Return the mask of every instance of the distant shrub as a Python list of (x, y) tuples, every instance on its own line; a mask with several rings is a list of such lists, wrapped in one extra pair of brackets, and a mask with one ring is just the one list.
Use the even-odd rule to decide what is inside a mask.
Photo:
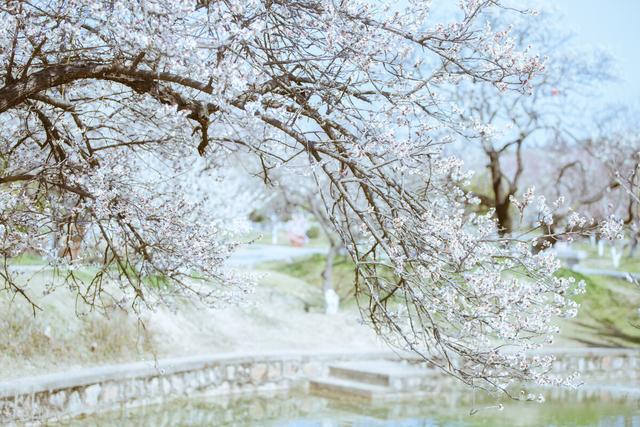
[(254, 210), (249, 214), (249, 218), (252, 222), (257, 223), (264, 223), (266, 220), (266, 216), (262, 213), (256, 210)]
[(319, 237), (320, 235), (320, 228), (317, 226), (311, 226), (306, 232), (307, 237), (310, 239), (315, 239)]

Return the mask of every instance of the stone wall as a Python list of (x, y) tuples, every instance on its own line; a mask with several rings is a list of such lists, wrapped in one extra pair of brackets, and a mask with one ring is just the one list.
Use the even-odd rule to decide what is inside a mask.
[(119, 408), (151, 404), (182, 396), (213, 395), (284, 390), (305, 386), (307, 378), (325, 375), (329, 364), (338, 361), (347, 361), (398, 358), (394, 353), (287, 353), (246, 355), (238, 354), (160, 360), (157, 364), (143, 362), (84, 369), (76, 371), (21, 379), (0, 383), (0, 424), (65, 418)]
[[(195, 397), (199, 396), (278, 391), (306, 387), (308, 378), (326, 375), (330, 364), (341, 361), (396, 359), (400, 356), (388, 352), (346, 353), (314, 353), (229, 354), (216, 356), (204, 356), (161, 360), (157, 364), (144, 362), (107, 366), (13, 380), (0, 383), (0, 425), (43, 420), (58, 420), (79, 415), (152, 404), (183, 396)], [(551, 349), (541, 355), (554, 354), (557, 358), (552, 370), (561, 376), (577, 371), (581, 373), (585, 383), (583, 394), (591, 396), (606, 391), (597, 383), (628, 382), (639, 377), (640, 351), (619, 349)], [(418, 363), (415, 356), (404, 355), (404, 359)], [(632, 394), (640, 395), (640, 389), (634, 389)], [(439, 385), (443, 379), (434, 379)]]
[(549, 349), (545, 352), (539, 352), (540, 355), (554, 355), (556, 359), (553, 365), (553, 372), (559, 375), (564, 375), (578, 372), (587, 386), (598, 383), (609, 382), (622, 382), (629, 383), (640, 377), (640, 351), (629, 349), (587, 348), (562, 349), (561, 350)]

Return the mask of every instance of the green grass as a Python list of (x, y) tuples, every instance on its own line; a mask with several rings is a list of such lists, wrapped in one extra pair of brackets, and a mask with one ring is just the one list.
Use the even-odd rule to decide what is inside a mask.
[(29, 253), (23, 253), (18, 256), (8, 259), (8, 264), (13, 265), (21, 265), (25, 266), (34, 265), (42, 265), (47, 263), (40, 255)]
[(610, 256), (607, 252), (604, 257), (597, 257), (597, 256), (588, 258), (580, 262), (580, 265), (589, 268), (611, 270), (629, 272), (640, 272), (640, 261), (637, 257), (631, 258), (624, 256), (621, 258), (619, 267), (615, 268)]
[[(260, 267), (266, 270), (275, 271), (285, 275), (293, 277), (302, 281), (321, 292), (323, 283), (322, 272), (324, 272), (326, 255), (317, 254), (308, 257), (297, 259), (290, 263), (280, 262), (267, 263)], [(332, 280), (334, 289), (341, 298), (341, 306), (354, 303), (353, 293), (355, 276), (354, 265), (350, 258), (346, 256), (337, 256), (334, 262)]]
[(636, 252), (635, 257), (628, 257), (629, 249), (625, 247), (623, 250), (623, 255), (620, 261), (620, 267), (615, 269), (611, 257), (610, 246), (606, 244), (604, 253), (601, 258), (598, 254), (597, 247), (592, 245), (587, 241), (583, 241), (574, 243), (574, 249), (587, 253), (587, 258), (581, 261), (580, 265), (590, 268), (606, 269), (630, 272), (640, 272), (640, 250)]
[(637, 257), (631, 258), (624, 256), (621, 260), (619, 270), (623, 271), (632, 272), (640, 272), (640, 261)]
[(577, 280), (584, 280), (586, 285), (585, 293), (575, 298), (580, 305), (578, 316), (563, 327), (562, 337), (591, 346), (640, 346), (640, 319), (638, 315), (638, 307), (640, 307), (640, 290), (634, 285), (625, 281), (609, 277), (595, 276), (588, 276), (562, 268), (557, 275), (561, 277), (573, 277)]
[[(66, 271), (59, 271), (57, 277), (49, 270), (30, 275), (31, 293), (43, 310), (34, 318), (25, 302), (18, 298), (12, 301), (8, 293), (0, 293), (0, 377), (28, 375), (30, 366), (37, 370), (75, 365), (108, 363), (133, 360), (149, 354), (157, 348), (160, 337), (144, 335), (135, 315), (114, 307), (106, 311), (107, 315), (91, 312), (80, 306), (73, 293), (64, 287), (49, 295), (41, 295), (46, 281), (61, 281)], [(640, 289), (631, 283), (607, 277), (588, 277), (564, 268), (557, 275), (564, 277), (570, 276), (586, 282), (586, 293), (576, 298), (581, 305), (577, 318), (562, 322), (560, 340), (563, 345), (612, 346), (636, 347), (640, 345), (640, 318), (637, 311), (640, 306)], [(325, 267), (325, 255), (315, 255), (288, 262), (274, 262), (261, 265), (260, 270), (268, 273), (258, 281), (261, 303), (269, 304), (273, 303), (286, 310), (322, 312), (324, 308), (322, 289), (322, 273)], [(341, 311), (355, 310), (354, 287), (354, 263), (346, 256), (337, 256), (335, 262), (332, 276), (334, 288), (341, 297)], [(271, 326), (274, 319), (256, 309), (246, 313), (257, 322), (269, 324), (269, 328), (286, 328), (288, 319), (284, 318)], [(87, 282), (95, 272), (89, 268), (73, 272), (79, 280)], [(40, 259), (32, 255), (24, 255), (16, 262), (26, 265), (40, 264)], [(166, 286), (162, 277), (151, 277), (146, 283), (150, 288)]]
[[(556, 274), (561, 277), (574, 277), (577, 281), (584, 280), (586, 284), (585, 293), (576, 297), (576, 301), (581, 305), (577, 318), (563, 322), (560, 340), (569, 345), (608, 346), (634, 347), (640, 345), (640, 318), (637, 311), (640, 306), (640, 289), (628, 282), (610, 277), (588, 276), (566, 269), (562, 269)], [(289, 262), (268, 263), (262, 266), (262, 269), (278, 272), (277, 282), (287, 277), (298, 279), (297, 286), (306, 284), (318, 294), (307, 301), (313, 306), (322, 306), (321, 292), (322, 286), (322, 274), (325, 264), (325, 256), (319, 254)], [(353, 296), (354, 266), (351, 260), (346, 257), (337, 257), (333, 274), (334, 287), (341, 297), (341, 307), (347, 309), (355, 302)]]
[(592, 246), (589, 240), (583, 240), (572, 243), (572, 247), (576, 250), (581, 251), (586, 253), (589, 258), (595, 257), (599, 256), (597, 254), (597, 246)]
[(281, 299), (289, 300), (294, 305), (301, 305), (304, 310), (309, 311), (322, 311), (324, 308), (324, 298), (320, 287), (312, 285), (297, 277), (273, 270), (264, 270), (265, 276), (259, 279), (258, 286), (264, 289), (268, 288), (273, 295), (277, 296)]

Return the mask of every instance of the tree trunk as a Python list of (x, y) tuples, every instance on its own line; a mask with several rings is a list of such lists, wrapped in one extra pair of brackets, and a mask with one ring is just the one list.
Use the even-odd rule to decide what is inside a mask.
[(496, 151), (492, 151), (488, 153), (490, 161), (488, 167), (490, 171), (493, 195), (494, 205), (498, 222), (500, 235), (509, 234), (512, 230), (512, 220), (510, 212), (510, 205), (511, 205), (508, 192), (503, 191), (503, 177), (500, 164), (499, 155)]
[(338, 250), (338, 246), (331, 242), (325, 263), (325, 267), (322, 273), (323, 283), (323, 293), (325, 301), (325, 314), (334, 314), (338, 311), (339, 298), (333, 287), (333, 280), (332, 280), (334, 260)]
[(511, 204), (508, 198), (501, 201), (496, 201), (496, 207), (495, 205), (496, 212), (496, 216), (499, 224), (500, 230), (501, 235), (507, 234), (511, 232), (513, 227), (511, 214), (510, 209)]
[(62, 258), (67, 257), (71, 260), (76, 260), (79, 256), (85, 234), (85, 226), (75, 223), (73, 226), (66, 224), (67, 230), (62, 234), (62, 238), (57, 237), (58, 251), (58, 256)]
[(334, 260), (337, 253), (337, 246), (331, 243), (327, 255), (325, 263), (325, 267), (322, 273), (323, 283), (323, 292), (327, 292), (329, 290), (334, 290), (333, 287), (332, 277)]

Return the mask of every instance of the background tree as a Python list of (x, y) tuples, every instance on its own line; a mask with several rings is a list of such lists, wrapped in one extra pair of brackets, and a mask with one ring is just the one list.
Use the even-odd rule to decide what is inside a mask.
[[(556, 198), (562, 196), (565, 201), (565, 207), (556, 213), (556, 224), (558, 229), (574, 226), (570, 218), (575, 218), (575, 209), (590, 217), (594, 223), (600, 223), (610, 220), (612, 216), (627, 225), (627, 231), (637, 230), (638, 218), (638, 208), (632, 196), (625, 189), (622, 183), (633, 181), (638, 163), (636, 153), (639, 147), (636, 135), (634, 137), (633, 112), (625, 108), (611, 106), (608, 111), (595, 113), (591, 126), (585, 127), (574, 135), (569, 135), (563, 140), (548, 149), (540, 168), (545, 179), (540, 179), (538, 183), (549, 197)], [(628, 235), (633, 238), (635, 231)]]
[[(509, 22), (513, 27), (513, 36), (517, 46), (522, 49), (533, 44), (545, 59), (545, 71), (530, 80), (531, 93), (529, 97), (503, 91), (495, 87), (471, 83), (456, 85), (455, 96), (461, 109), (459, 118), (468, 124), (458, 145), (467, 159), (479, 155), (486, 162), (487, 186), (474, 189), (484, 208), (494, 209), (502, 233), (509, 233), (514, 230), (513, 217), (515, 211), (509, 199), (527, 187), (525, 172), (535, 180), (543, 177), (537, 169), (551, 159), (544, 150), (552, 149), (572, 134), (583, 117), (574, 110), (583, 101), (580, 97), (594, 91), (597, 83), (609, 78), (609, 59), (602, 54), (594, 54), (581, 51), (571, 42), (571, 35), (561, 28), (557, 14), (545, 11), (532, 18), (516, 19), (511, 15), (502, 13), (492, 17), (491, 25), (500, 26)], [(475, 142), (474, 147), (469, 147), (467, 142)], [(480, 182), (484, 181), (484, 173), (479, 178)], [(471, 159), (471, 163), (478, 163), (477, 159)]]

